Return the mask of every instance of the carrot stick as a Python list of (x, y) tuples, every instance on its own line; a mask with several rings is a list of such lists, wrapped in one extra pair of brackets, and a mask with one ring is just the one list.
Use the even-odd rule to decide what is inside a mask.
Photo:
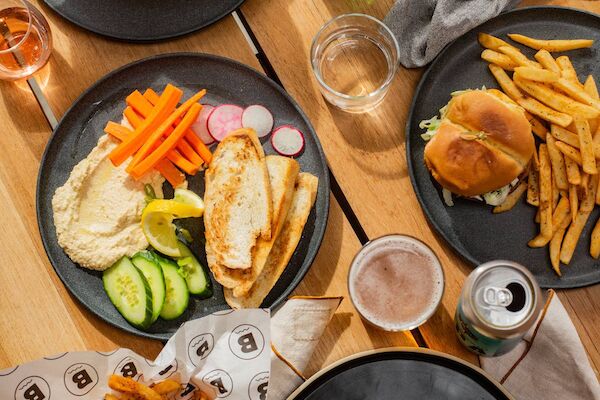
[[(185, 136), (187, 140), (204, 161), (207, 165), (211, 162), (212, 158), (212, 154), (210, 150), (190, 128), (186, 133)], [(156, 105), (160, 97), (153, 89), (149, 88), (144, 92), (143, 97), (147, 99), (152, 105)], [(176, 124), (180, 122), (177, 120)]]
[[(156, 102), (151, 102), (146, 98), (137, 90), (136, 90), (126, 98), (126, 103), (143, 117), (147, 117), (151, 113)], [(194, 149), (187, 140), (182, 140), (178, 143), (177, 147), (184, 156), (191, 162), (199, 167), (204, 163), (203, 159)], [(164, 136), (168, 136), (174, 128), (170, 127), (164, 132)]]
[(113, 150), (109, 156), (110, 159), (115, 166), (118, 166), (139, 150), (152, 134), (168, 116), (172, 114), (178, 102), (183, 94), (181, 90), (170, 84), (169, 84), (163, 92), (158, 103), (153, 109), (151, 114), (135, 129), (134, 134), (129, 137)]
[[(160, 174), (166, 178), (173, 187), (177, 187), (184, 182), (185, 176), (174, 166), (172, 162), (166, 159), (163, 159), (154, 167)], [(110, 120), (105, 128), (105, 132), (113, 136), (122, 141), (129, 135), (133, 134), (133, 131)]]
[(158, 162), (155, 167), (167, 180), (174, 188), (182, 184), (185, 180), (185, 175), (178, 170), (173, 164), (172, 162), (166, 159), (164, 159)]
[(135, 166), (132, 172), (134, 176), (141, 176), (155, 165), (159, 161), (165, 157), (167, 153), (175, 147), (177, 143), (184, 135), (187, 130), (197, 118), (202, 107), (198, 102), (194, 102), (188, 110), (180, 124), (175, 129), (170, 136), (165, 139), (156, 150), (152, 151), (148, 156)]
[[(194, 164), (188, 160), (175, 150), (171, 150), (167, 155), (167, 158), (181, 169), (190, 175), (195, 175), (199, 169), (199, 165)], [(136, 128), (143, 122), (143, 118), (138, 115), (131, 107), (126, 107), (124, 114), (125, 116), (133, 127)], [(161, 143), (157, 143), (154, 148), (156, 148)]]
[(124, 141), (130, 133), (134, 133), (132, 131), (123, 126), (112, 121), (109, 121), (105, 127), (104, 132), (120, 140), (120, 141)]
[(141, 148), (137, 152), (127, 168), (127, 172), (131, 172), (136, 165), (142, 160), (148, 156), (152, 150), (155, 143), (160, 139), (161, 139), (167, 130), (172, 127), (173, 123), (182, 116), (205, 95), (206, 90), (202, 90), (187, 100), (168, 116), (145, 141)]

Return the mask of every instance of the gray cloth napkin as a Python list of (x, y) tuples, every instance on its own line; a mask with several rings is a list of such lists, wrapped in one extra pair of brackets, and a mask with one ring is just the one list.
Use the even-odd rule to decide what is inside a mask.
[(587, 400), (600, 400), (600, 385), (589, 362), (586, 353), (571, 319), (554, 291), (550, 290), (548, 298), (540, 319), (525, 336), (515, 349), (503, 356), (491, 358), (480, 358), (482, 368), (502, 384), (517, 400), (564, 400), (568, 399)]
[(446, 45), (458, 37), (484, 22), (513, 7), (521, 1), (519, 0), (397, 0), (384, 21), (398, 39), (400, 49), (399, 60), (406, 67), (410, 68), (422, 66), (432, 61)]

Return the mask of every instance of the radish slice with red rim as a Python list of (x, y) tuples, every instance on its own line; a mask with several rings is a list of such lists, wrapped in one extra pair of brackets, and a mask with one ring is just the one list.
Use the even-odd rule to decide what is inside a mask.
[(207, 129), (209, 134), (217, 141), (223, 140), (231, 131), (242, 128), (241, 117), (243, 112), (242, 108), (236, 105), (228, 104), (220, 105), (214, 108), (207, 118)]
[(288, 156), (292, 157), (300, 154), (304, 148), (305, 144), (304, 134), (296, 128), (290, 125), (285, 125), (277, 128), (273, 131), (273, 135), (271, 137), (271, 144), (276, 152), (284, 156)]
[(202, 108), (196, 121), (192, 124), (191, 128), (194, 133), (201, 139), (204, 144), (209, 145), (215, 142), (214, 138), (209, 134), (207, 126), (207, 121), (208, 117), (211, 113), (215, 107), (211, 105), (205, 104)]
[(268, 109), (261, 105), (256, 104), (247, 107), (243, 112), (241, 119), (243, 128), (250, 128), (254, 129), (260, 139), (261, 138), (267, 136), (272, 130), (274, 122), (273, 116)]

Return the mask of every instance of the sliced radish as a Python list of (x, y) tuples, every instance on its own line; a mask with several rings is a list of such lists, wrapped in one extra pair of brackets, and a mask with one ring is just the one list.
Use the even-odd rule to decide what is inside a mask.
[(209, 134), (207, 126), (207, 121), (208, 117), (215, 107), (211, 105), (206, 104), (205, 106), (204, 104), (196, 121), (192, 124), (191, 129), (207, 146), (215, 142), (214, 138)]
[(207, 129), (209, 134), (217, 141), (223, 140), (229, 132), (237, 129), (242, 128), (241, 117), (243, 112), (242, 108), (236, 105), (228, 104), (224, 104), (214, 108), (207, 118)]
[(285, 125), (277, 128), (273, 131), (273, 135), (271, 137), (271, 143), (275, 151), (284, 156), (296, 156), (301, 153), (304, 148), (305, 144), (304, 136), (301, 131), (290, 125)]
[(243, 128), (250, 128), (254, 129), (260, 138), (267, 136), (272, 130), (274, 121), (273, 116), (269, 110), (263, 106), (255, 104), (247, 107), (243, 112), (241, 119)]

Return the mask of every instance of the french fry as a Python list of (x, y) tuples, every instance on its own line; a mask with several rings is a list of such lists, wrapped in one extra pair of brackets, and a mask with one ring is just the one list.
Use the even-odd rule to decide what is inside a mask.
[(498, 48), (498, 51), (506, 55), (519, 65), (522, 66), (529, 66), (538, 68), (542, 68), (540, 64), (534, 61), (530, 60), (518, 49), (512, 46), (502, 46)]
[[(567, 179), (570, 185), (577, 186), (581, 184), (581, 175), (579, 167), (575, 161), (568, 157), (564, 158), (567, 175)], [(557, 144), (559, 143), (561, 142), (557, 142)]]
[(574, 83), (581, 85), (578, 78), (577, 74), (568, 56), (561, 56), (555, 59), (557, 63), (561, 69), (561, 76)]
[(600, 255), (600, 218), (596, 223), (592, 232), (591, 235), (590, 254), (593, 258), (598, 259)]
[(572, 119), (571, 115), (566, 114), (556, 111), (533, 98), (521, 98), (517, 100), (518, 104), (529, 112), (543, 119), (552, 123), (555, 123), (561, 126), (567, 126), (571, 123)]
[[(533, 97), (553, 108), (559, 112), (570, 115), (578, 115), (587, 118), (595, 118), (599, 116), (600, 112), (593, 107), (576, 101), (566, 95), (559, 93), (547, 86), (538, 82), (519, 79), (518, 78), (513, 82), (518, 88)], [(563, 122), (557, 125), (567, 128), (572, 121), (572, 118), (561, 117)]]
[(107, 393), (106, 395), (105, 393), (104, 400), (119, 400), (119, 398), (109, 393)]
[(580, 144), (578, 135), (564, 128), (552, 123), (550, 131), (553, 137), (559, 141), (563, 142), (573, 147), (579, 148)]
[(579, 210), (584, 211), (592, 211), (595, 205), (596, 196), (598, 188), (598, 175), (592, 175), (588, 181), (584, 193), (584, 195), (579, 206)]
[(485, 48), (498, 51), (499, 48), (503, 46), (511, 46), (510, 44), (494, 36), (490, 35), (486, 33), (478, 33), (478, 40), (481, 45)]
[(167, 379), (165, 380), (160, 382), (152, 386), (152, 390), (161, 395), (163, 395), (174, 392), (181, 388), (181, 385), (176, 381), (171, 379)]
[(565, 93), (574, 99), (582, 103), (590, 106), (596, 108), (594, 109), (600, 110), (600, 101), (593, 99), (590, 95), (586, 93), (581, 85), (565, 78), (561, 77), (556, 81), (551, 84), (558, 89)]
[(506, 95), (516, 102), (520, 99), (524, 97), (520, 90), (517, 88), (511, 79), (502, 68), (494, 64), (489, 64), (488, 67), (502, 89)]
[(481, 54), (481, 58), (489, 63), (497, 65), (505, 70), (512, 71), (519, 65), (514, 62), (511, 58), (504, 54), (490, 49), (485, 49)]
[(511, 210), (516, 204), (526, 190), (528, 186), (526, 182), (522, 180), (513, 191), (509, 193), (503, 203), (493, 208), (493, 213), (495, 214), (505, 212)]
[(593, 76), (589, 74), (584, 83), (584, 91), (594, 99), (598, 100), (600, 99), (600, 95), (598, 91), (596, 83)]
[(545, 69), (552, 71), (556, 73), (561, 74), (561, 70), (555, 59), (552, 56), (547, 50), (542, 49), (537, 52), (534, 57)]
[(128, 394), (134, 394), (141, 400), (163, 400), (161, 395), (157, 393), (150, 388), (130, 378), (126, 378), (118, 375), (111, 375), (108, 381), (108, 385), (111, 389)]
[(552, 166), (552, 170), (554, 178), (555, 178), (556, 186), (559, 190), (568, 190), (568, 182), (566, 173), (566, 169), (564, 161), (564, 157), (562, 153), (556, 146), (556, 140), (551, 134), (547, 134), (546, 142), (550, 159)]
[(579, 206), (578, 203), (579, 202), (578, 195), (577, 186), (575, 185), (570, 185), (569, 192), (570, 209), (571, 211), (572, 221), (575, 221)]
[(539, 177), (538, 172), (531, 167), (528, 175), (527, 198), (527, 203), (536, 207), (540, 205), (539, 198)]
[(560, 268), (560, 250), (561, 246), (566, 230), (567, 229), (559, 229), (554, 235), (550, 241), (549, 250), (552, 268), (559, 277), (563, 275), (562, 274)]
[(549, 70), (545, 69), (530, 67), (519, 66), (514, 68), (515, 74), (518, 78), (534, 81), (546, 83), (552, 83), (558, 81), (560, 77), (560, 74)]
[(564, 224), (564, 220), (570, 220), (570, 210), (569, 199), (566, 197), (561, 197), (556, 209), (552, 215), (552, 237), (548, 238), (540, 234), (528, 242), (528, 246), (533, 248), (537, 248), (545, 246), (551, 239), (558, 229)]
[[(595, 81), (593, 75), (588, 75), (588, 76), (584, 83), (584, 91), (592, 98), (596, 100), (600, 100), (600, 95)], [(594, 137), (595, 137), (598, 132), (598, 128), (600, 127), (600, 118), (593, 118), (588, 120), (590, 125), (590, 129)]]
[(580, 192), (587, 193), (589, 181), (591, 175), (587, 173), (583, 172), (582, 171), (581, 175)]
[(537, 211), (534, 219), (535, 223), (540, 224), (541, 222), (540, 211), (539, 207)]
[(509, 38), (516, 42), (537, 50), (543, 49), (552, 52), (561, 52), (571, 50), (591, 47), (594, 42), (593, 40), (583, 39), (559, 40), (545, 40), (537, 39), (518, 34), (508, 34)]
[(577, 148), (568, 145), (562, 142), (558, 141), (556, 143), (556, 147), (566, 156), (565, 159), (568, 158), (577, 163), (580, 167), (583, 163), (581, 154)]
[(580, 144), (580, 151), (584, 173), (585, 172), (593, 175), (598, 173), (597, 169), (592, 137), (587, 120), (580, 117), (575, 117), (574, 120), (578, 133)]
[(552, 177), (551, 166), (547, 146), (544, 144), (540, 144), (539, 148), (540, 170), (540, 214), (541, 222), (540, 233), (546, 238), (551, 239), (552, 235)]
[(539, 156), (538, 152), (534, 151), (533, 154), (531, 162), (532, 167), (537, 171), (539, 171)]
[(578, 211), (575, 219), (570, 226), (567, 231), (563, 241), (561, 250), (560, 255), (560, 261), (565, 264), (569, 264), (571, 260), (578, 241), (580, 236), (591, 213), (591, 211), (583, 211)]
[(537, 118), (529, 113), (530, 112), (525, 111), (525, 115), (528, 120), (530, 123), (532, 130), (532, 131), (540, 140), (545, 141), (546, 139), (546, 134), (549, 132), (545, 125)]

